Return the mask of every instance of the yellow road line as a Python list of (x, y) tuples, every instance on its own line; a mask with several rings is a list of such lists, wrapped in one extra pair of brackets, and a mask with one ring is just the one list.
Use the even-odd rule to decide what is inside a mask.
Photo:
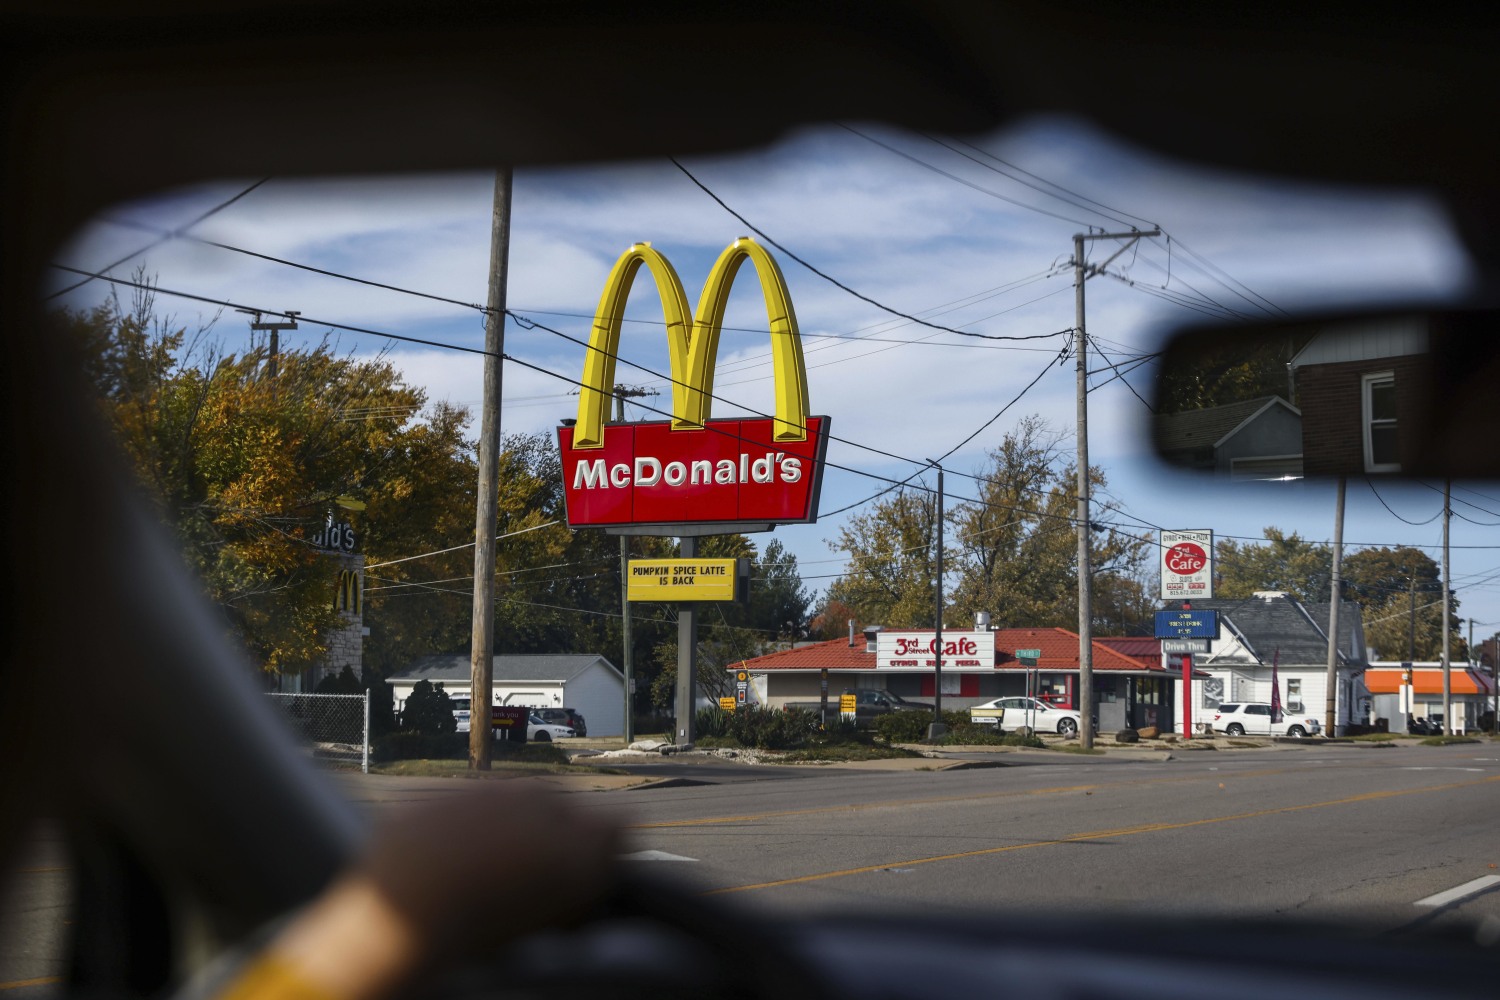
[(62, 977), (52, 976), (0, 983), (0, 991), (59, 983), (62, 982)]
[(1328, 807), (1358, 803), (1500, 782), (1500, 775), (1487, 778), (1415, 789), (1370, 792), (1335, 800), (1274, 808), (1220, 817), (1172, 823), (1154, 823), (1111, 830), (1082, 833), (1059, 838), (859, 867), (753, 884), (730, 887), (707, 891), (703, 895), (713, 895), (785, 886), (930, 863), (992, 855), (1068, 843), (1126, 837), (1147, 833), (1169, 831)]
[(916, 805), (921, 805), (1084, 792), (1090, 793), (1119, 788), (1200, 781), (1220, 783), (1227, 777), (1235, 779), (1241, 778), (1271, 776), (1289, 773), (1294, 769), (1282, 768), (1242, 772), (1218, 772), (1163, 778), (1140, 779), (1102, 784), (1085, 784), (1034, 789), (1012, 789), (987, 793), (888, 800), (866, 803), (812, 807), (803, 809), (636, 824), (625, 828), (632, 830), (670, 829), (762, 821), (770, 819), (830, 813), (841, 813)]

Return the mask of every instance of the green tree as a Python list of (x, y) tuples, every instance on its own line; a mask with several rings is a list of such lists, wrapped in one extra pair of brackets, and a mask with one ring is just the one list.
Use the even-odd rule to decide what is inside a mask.
[[(1343, 562), (1341, 574), (1346, 598), (1357, 602), (1362, 609), (1366, 643), (1383, 659), (1438, 659), (1443, 651), (1441, 566), (1423, 551), (1409, 546), (1367, 548), (1351, 554)], [(1457, 614), (1458, 600), (1454, 595), (1450, 602), (1449, 636), (1451, 656), (1456, 659), (1467, 657), (1467, 645), (1461, 634), (1462, 618)]]
[(1241, 542), (1226, 538), (1220, 539), (1215, 546), (1215, 595), (1225, 599), (1241, 599), (1251, 597), (1256, 591), (1283, 591), (1303, 602), (1325, 602), (1329, 600), (1332, 570), (1332, 554), (1328, 545), (1307, 541), (1294, 532), (1287, 534), (1273, 526), (1264, 529), (1265, 543)]
[(116, 301), (88, 313), (58, 313), (57, 326), (84, 345), (97, 397), (147, 488), (222, 616), (226, 629), (267, 672), (298, 672), (323, 660), (330, 631), (344, 625), (330, 598), (339, 564), (310, 542), (341, 496), (354, 495), (366, 505), (363, 514), (345, 514), (364, 538), (363, 549), (373, 564), (392, 551), (403, 557), (426, 542), (421, 531), (455, 529), (472, 500), (464, 490), (447, 490), (464, 476), (463, 411), (440, 406), (420, 421), (425, 396), (405, 383), (383, 356), (368, 361), (337, 356), (328, 342), (279, 354), (274, 378), (264, 349), (222, 356), (201, 328), (193, 334), (155, 316), (148, 292), (126, 308)]
[(1287, 364), (1307, 343), (1318, 330), (1308, 326), (1288, 326), (1272, 337), (1259, 332), (1240, 337), (1218, 335), (1196, 338), (1173, 344), (1163, 359), (1163, 373), (1159, 381), (1159, 412), (1172, 413), (1224, 405), (1274, 395), (1289, 399), (1292, 394), (1288, 384)]
[(901, 487), (875, 502), (868, 512), (853, 516), (840, 530), (840, 537), (829, 546), (849, 556), (845, 573), (830, 586), (828, 597), (851, 608), (861, 622), (897, 628), (932, 627), (934, 615), (934, 552), (935, 493)]
[[(740, 558), (747, 552), (751, 561), (751, 583), (744, 601), (701, 605), (700, 609), (697, 657), (697, 683), (700, 695), (712, 698), (727, 696), (734, 691), (727, 671), (737, 662), (783, 647), (806, 635), (811, 597), (802, 584), (795, 557), (773, 538), (762, 553), (756, 554), (754, 544), (742, 535), (707, 537), (698, 551), (716, 553), (705, 558)], [(663, 710), (671, 705), (675, 694), (678, 646), (675, 632), (659, 641), (651, 657), (654, 676), (651, 682), (652, 703)]]
[[(996, 626), (1077, 626), (1076, 475), (1059, 438), (1039, 416), (1023, 419), (976, 473), (978, 500), (957, 503), (946, 511), (945, 624), (972, 619), (977, 612), (989, 612)], [(825, 606), (843, 608), (836, 623), (825, 618), (824, 635), (853, 616), (861, 623), (900, 627), (932, 627), (934, 616), (934, 497), (930, 493), (899, 490), (847, 524), (836, 547), (851, 554), (848, 570), (829, 589)], [(1139, 630), (1149, 610), (1144, 581), (1148, 542), (1102, 524), (1090, 542), (1095, 589), (1105, 600), (1096, 606), (1095, 627), (1102, 632)], [(1108, 483), (1100, 470), (1091, 471), (1092, 490), (1102, 492)]]
[[(948, 515), (954, 528), (953, 553), (958, 578), (948, 610), (953, 619), (968, 620), (979, 612), (990, 612), (993, 624), (1004, 627), (1077, 626), (1078, 556), (1076, 471), (1056, 434), (1039, 417), (1024, 418), (1001, 442), (978, 473), (978, 502), (960, 504)], [(1138, 630), (1149, 617), (1150, 604), (1143, 581), (1149, 548), (1146, 541), (1106, 525), (1108, 508), (1095, 512), (1096, 531), (1091, 539), (1095, 630), (1101, 633)], [(1103, 495), (1108, 481), (1098, 469), (1090, 471), (1091, 494)]]

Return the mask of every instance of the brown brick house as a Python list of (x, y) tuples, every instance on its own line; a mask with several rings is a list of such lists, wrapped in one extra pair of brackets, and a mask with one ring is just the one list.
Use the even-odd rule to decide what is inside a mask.
[(1298, 407), (1301, 411), (1303, 470), (1308, 477), (1409, 472), (1418, 466), (1426, 443), (1425, 414), (1432, 377), (1427, 325), (1423, 319), (1391, 317), (1316, 335), (1289, 363), (1295, 378)]

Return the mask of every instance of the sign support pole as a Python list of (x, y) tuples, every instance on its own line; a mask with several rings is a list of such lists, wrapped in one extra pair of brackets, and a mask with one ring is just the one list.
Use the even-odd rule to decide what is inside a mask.
[[(681, 745), (691, 744), (695, 738), (697, 634), (697, 606), (695, 602), (678, 602), (678, 673), (676, 687), (676, 744)], [(685, 536), (679, 539), (679, 555), (688, 560), (696, 557), (697, 537)]]
[(1183, 727), (1183, 738), (1189, 741), (1192, 737), (1192, 690), (1193, 654), (1185, 652), (1182, 656), (1183, 670), (1183, 705), (1182, 709)]

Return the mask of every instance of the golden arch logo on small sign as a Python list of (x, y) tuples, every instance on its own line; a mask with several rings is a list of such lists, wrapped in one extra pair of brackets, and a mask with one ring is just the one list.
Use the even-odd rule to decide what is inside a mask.
[[(633, 533), (696, 534), (768, 529), (777, 524), (815, 522), (830, 418), (810, 415), (805, 367), (796, 320), (784, 278), (774, 259), (754, 241), (743, 237), (724, 250), (712, 268), (692, 318), (680, 278), (665, 257), (645, 242), (632, 246), (616, 261), (601, 297), (586, 358), (576, 424), (559, 429), (567, 517), (570, 527), (592, 526)], [(728, 296), (737, 272), (749, 260), (759, 277), (769, 319), (776, 390), (774, 417), (711, 419), (715, 362)], [(635, 276), (643, 265), (651, 272), (662, 304), (671, 362), (672, 420), (608, 424), (624, 305)]]
[(361, 591), (359, 575), (355, 570), (341, 570), (337, 576), (334, 610), (347, 612), (353, 614), (359, 614), (361, 610)]

